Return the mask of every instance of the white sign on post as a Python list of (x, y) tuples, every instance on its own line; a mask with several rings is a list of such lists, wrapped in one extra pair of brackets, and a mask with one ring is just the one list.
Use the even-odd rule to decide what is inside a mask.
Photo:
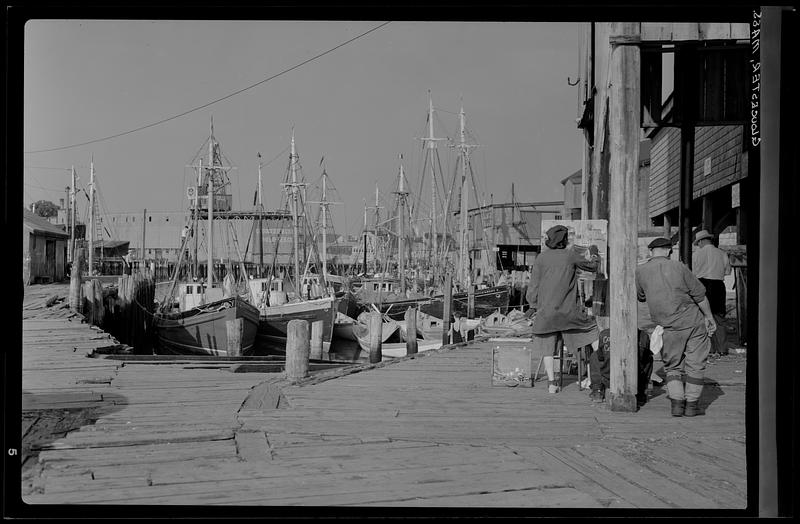
[(608, 231), (608, 220), (542, 220), (541, 224), (542, 232), (542, 239), (541, 252), (549, 250), (545, 244), (547, 230), (557, 225), (562, 225), (568, 228), (568, 242), (567, 249), (573, 249), (590, 260), (590, 246), (596, 246), (600, 259), (600, 266), (597, 274), (578, 269), (578, 278), (585, 279), (595, 279), (597, 275), (607, 275)]

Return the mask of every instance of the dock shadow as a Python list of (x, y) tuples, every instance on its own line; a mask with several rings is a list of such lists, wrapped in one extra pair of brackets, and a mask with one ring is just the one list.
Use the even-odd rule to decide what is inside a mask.
[(706, 379), (703, 388), (699, 402), (699, 406), (704, 412), (712, 403), (725, 394), (718, 382), (710, 379)]
[[(93, 425), (102, 417), (120, 410), (129, 402), (125, 396), (102, 391), (101, 400), (91, 403), (86, 401), (84, 406), (59, 408), (51, 407), (43, 409), (22, 407), (21, 460), (24, 487), (32, 487), (24, 480), (31, 477), (39, 467), (38, 457), (41, 450), (71, 432), (86, 426)], [(22, 390), (26, 394), (29, 405), (47, 405), (47, 399), (53, 395), (31, 394)], [(71, 393), (59, 393), (59, 403), (68, 405)], [(81, 402), (80, 393), (73, 393), (77, 404)]]

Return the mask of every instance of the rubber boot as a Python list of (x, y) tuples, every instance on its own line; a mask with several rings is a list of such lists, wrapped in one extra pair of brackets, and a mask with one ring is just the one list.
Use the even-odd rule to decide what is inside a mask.
[(670, 399), (671, 403), (671, 412), (672, 416), (681, 417), (679, 416), (684, 416), (685, 411), (686, 401), (682, 399), (680, 400)]
[(701, 415), (704, 413), (700, 409), (697, 401), (687, 401), (684, 412), (684, 416), (689, 417), (698, 416), (696, 415)]

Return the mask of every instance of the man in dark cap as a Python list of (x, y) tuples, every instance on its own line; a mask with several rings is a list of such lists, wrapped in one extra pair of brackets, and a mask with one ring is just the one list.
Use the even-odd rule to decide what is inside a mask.
[[(577, 353), (590, 344), (597, 350), (599, 334), (596, 322), (585, 313), (578, 302), (576, 272), (578, 268), (592, 272), (598, 271), (599, 257), (596, 253), (588, 260), (571, 249), (566, 249), (569, 231), (565, 226), (558, 225), (549, 229), (546, 233), (547, 238), (545, 244), (550, 249), (541, 253), (534, 262), (531, 272), (531, 278), (526, 297), (531, 308), (537, 310), (533, 326), (534, 348), (544, 354), (544, 363), (549, 382), (549, 393), (555, 393), (559, 390), (554, 378), (553, 359), (560, 336), (565, 346)], [(602, 385), (593, 383), (593, 399), (604, 392), (598, 390)]]
[(647, 303), (652, 322), (663, 327), (662, 359), (666, 373), (666, 385), (671, 404), (672, 416), (693, 416), (702, 414), (697, 404), (702, 391), (706, 362), (710, 348), (710, 338), (716, 328), (704, 286), (683, 263), (670, 259), (673, 244), (667, 238), (656, 238), (647, 246), (651, 251), (651, 259), (636, 268), (636, 284), (638, 301)]

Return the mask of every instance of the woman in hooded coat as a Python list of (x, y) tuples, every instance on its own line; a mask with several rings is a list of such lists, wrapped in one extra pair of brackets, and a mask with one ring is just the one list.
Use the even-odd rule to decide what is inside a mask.
[[(535, 348), (543, 352), (545, 368), (549, 382), (549, 392), (554, 393), (559, 390), (554, 379), (553, 359), (557, 346), (558, 337), (562, 337), (565, 347), (576, 352), (589, 345), (597, 346), (599, 335), (596, 321), (585, 313), (578, 301), (577, 294), (577, 269), (594, 272), (599, 268), (598, 255), (593, 254), (591, 260), (587, 260), (572, 249), (566, 249), (568, 241), (568, 228), (558, 224), (547, 231), (545, 245), (550, 249), (537, 256), (532, 268), (530, 282), (526, 297), (531, 308), (536, 310), (533, 331)], [(593, 400), (597, 396), (593, 389)]]

